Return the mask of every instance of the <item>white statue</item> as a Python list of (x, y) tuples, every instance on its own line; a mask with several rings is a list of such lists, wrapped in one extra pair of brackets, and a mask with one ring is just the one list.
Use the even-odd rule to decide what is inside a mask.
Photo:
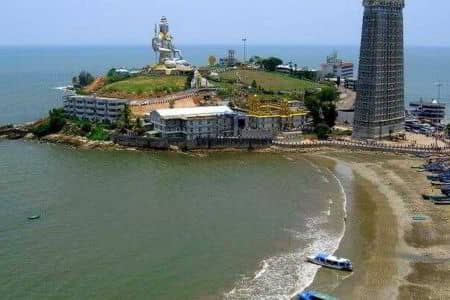
[(155, 24), (155, 30), (154, 37), (152, 40), (152, 46), (155, 53), (159, 53), (159, 64), (164, 65), (168, 68), (176, 68), (178, 65), (189, 66), (189, 65), (182, 57), (181, 51), (175, 47), (172, 36), (169, 32), (169, 25), (166, 17), (162, 16), (159, 26), (159, 34), (158, 31), (158, 25)]

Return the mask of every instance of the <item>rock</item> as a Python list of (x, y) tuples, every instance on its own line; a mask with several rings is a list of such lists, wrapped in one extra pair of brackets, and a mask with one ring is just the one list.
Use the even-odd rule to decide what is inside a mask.
[(35, 135), (33, 133), (29, 133), (25, 135), (24, 139), (26, 139), (30, 140), (35, 138)]
[(169, 149), (172, 151), (180, 151), (179, 147), (174, 145), (169, 145)]

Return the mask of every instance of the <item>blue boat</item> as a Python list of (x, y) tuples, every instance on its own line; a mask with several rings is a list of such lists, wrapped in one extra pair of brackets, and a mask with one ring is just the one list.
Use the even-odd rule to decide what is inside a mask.
[(293, 300), (338, 300), (338, 298), (333, 297), (320, 292), (314, 291), (306, 291), (299, 294), (290, 299)]
[(315, 264), (334, 269), (348, 271), (353, 271), (353, 269), (352, 262), (348, 259), (343, 258), (339, 258), (334, 256), (323, 253), (320, 254), (315, 256), (309, 256), (307, 257), (307, 261), (308, 261)]

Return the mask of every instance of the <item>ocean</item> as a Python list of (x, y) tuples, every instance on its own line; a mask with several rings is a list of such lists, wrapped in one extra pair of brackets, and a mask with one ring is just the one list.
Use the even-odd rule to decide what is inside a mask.
[[(82, 69), (97, 75), (104, 74), (112, 67), (124, 67), (129, 68), (140, 67), (154, 63), (155, 58), (149, 47), (142, 46), (130, 47), (80, 47), (0, 47), (0, 124), (29, 121), (33, 121), (47, 114), (48, 110), (56, 106), (62, 106), (61, 91), (56, 88), (70, 84), (72, 77), (77, 75)], [(407, 47), (405, 51), (405, 91), (406, 101), (436, 98), (438, 93), (435, 83), (439, 82), (443, 84), (441, 91), (441, 100), (450, 104), (450, 69), (445, 67), (450, 65), (450, 48)], [(357, 67), (359, 52), (359, 48), (355, 46), (255, 46), (249, 45), (247, 55), (278, 56), (286, 62), (291, 61), (301, 66), (308, 66), (312, 68), (319, 68), (320, 64), (333, 49), (337, 50), (342, 58), (352, 60)], [(186, 59), (196, 65), (206, 65), (209, 54), (219, 57), (225, 56), (228, 49), (237, 49), (237, 57), (242, 57), (242, 46), (180, 46)]]
[[(351, 196), (344, 188), (351, 189), (353, 177), (344, 166), (338, 164), (333, 168), (317, 165), (310, 161), (279, 154), (231, 153), (216, 153), (205, 156), (158, 152), (111, 152), (75, 150), (65, 146), (45, 144), (32, 141), (0, 141), (0, 293), (5, 299), (284, 299), (308, 286), (313, 280), (318, 268), (304, 262), (304, 256), (320, 251), (334, 252), (338, 247), (345, 230), (344, 220), (346, 204)], [(102, 75), (111, 67), (137, 67), (153, 63), (154, 57), (148, 47), (0, 47), (0, 124), (32, 121), (46, 115), (48, 110), (63, 103), (60, 87), (70, 84), (71, 78), (83, 70)], [(409, 100), (436, 96), (435, 81), (447, 82), (450, 72), (442, 67), (450, 62), (449, 49), (407, 48), (407, 96)], [(332, 47), (279, 47), (249, 46), (248, 55), (278, 56), (304, 66), (317, 67)], [(186, 58), (198, 66), (204, 64), (209, 55), (224, 56), (229, 46), (180, 46)], [(359, 50), (355, 47), (336, 47), (343, 57), (356, 61)], [(40, 213), (43, 218), (33, 223), (26, 217)], [(447, 83), (442, 89), (443, 98), (449, 99)]]
[[(304, 257), (320, 251), (335, 252), (343, 236), (346, 196), (342, 187), (349, 178), (332, 169), (318, 166), (309, 161), (275, 154), (235, 153), (215, 153), (207, 157), (163, 152), (111, 152), (75, 150), (64, 146), (22, 141), (4, 141), (0, 142), (0, 275), (2, 299), (268, 299), (288, 299), (294, 293), (307, 287), (313, 280), (319, 267), (304, 262)], [(40, 221), (28, 221), (26, 217), (41, 213)]]

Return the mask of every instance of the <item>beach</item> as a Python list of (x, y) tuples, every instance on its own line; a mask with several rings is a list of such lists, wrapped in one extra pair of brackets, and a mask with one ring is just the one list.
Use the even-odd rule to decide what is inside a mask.
[[(308, 158), (320, 164), (329, 165), (331, 170), (335, 164), (344, 164), (352, 169), (354, 178), (352, 187), (346, 191), (348, 197), (346, 231), (336, 255), (352, 258), (355, 270), (352, 274), (343, 273), (321, 268), (309, 289), (319, 289), (343, 299), (447, 299), (450, 294), (450, 238), (449, 208), (436, 206), (421, 199), (423, 194), (429, 194), (433, 192), (425, 174), (417, 172), (411, 168), (422, 165), (424, 161), (413, 157), (388, 154), (345, 152), (334, 151), (308, 154)], [(426, 221), (413, 221), (412, 216), (426, 216)]]

